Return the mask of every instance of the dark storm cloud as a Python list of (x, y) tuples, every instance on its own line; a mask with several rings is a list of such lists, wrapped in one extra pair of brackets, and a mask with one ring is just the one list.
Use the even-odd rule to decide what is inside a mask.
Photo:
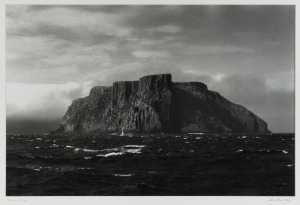
[[(59, 105), (62, 109), (52, 108), (57, 111), (51, 118), (61, 117), (71, 99), (87, 94), (87, 90), (92, 85), (111, 85), (114, 81), (125, 80), (135, 80), (144, 75), (162, 73), (171, 73), (175, 81), (201, 81), (207, 84), (210, 89), (217, 91), (234, 102), (241, 104), (248, 108), (268, 122), (272, 131), (288, 131), (294, 128), (293, 122), (294, 110), (293, 103), (294, 81), (294, 48), (295, 6), (289, 6), (186, 6), (152, 6), (147, 5), (129, 6), (76, 5), (36, 6), (8, 5), (6, 9), (6, 42), (7, 82), (16, 83), (30, 84), (29, 88), (25, 93), (33, 89), (34, 84), (50, 84), (54, 88), (47, 91), (45, 97), (42, 92), (37, 92), (36, 97), (41, 100), (34, 102), (40, 110), (34, 112), (46, 114), (54, 105)], [(9, 106), (17, 106), (20, 113), (24, 113), (15, 94)], [(40, 105), (47, 99), (57, 99), (57, 101), (44, 108)], [(66, 82), (74, 82), (76, 86), (66, 86)], [(53, 98), (53, 89), (57, 93)], [(285, 121), (280, 125), (280, 118)], [(27, 116), (35, 116), (26, 112)], [(80, 92), (80, 86), (85, 92)], [(7, 92), (16, 92), (11, 89)]]

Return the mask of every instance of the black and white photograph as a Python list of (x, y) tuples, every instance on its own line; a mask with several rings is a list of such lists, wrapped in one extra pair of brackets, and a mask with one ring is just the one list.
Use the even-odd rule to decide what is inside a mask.
[(18, 197), (41, 196), (234, 196), (268, 197), (272, 200), (284, 200), (276, 197), (295, 197), (296, 176), (295, 167), (295, 21), (296, 5), (211, 5), (207, 4), (187, 5), (178, 4), (144, 5), (121, 4), (117, 5), (101, 4), (52, 4), (5, 4), (5, 91), (6, 128), (5, 161), (5, 195)]

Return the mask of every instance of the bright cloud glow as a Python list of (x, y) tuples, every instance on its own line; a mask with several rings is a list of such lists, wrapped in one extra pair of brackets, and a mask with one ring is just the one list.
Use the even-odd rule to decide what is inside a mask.
[(19, 117), (31, 119), (31, 118), (38, 119), (54, 119), (61, 118), (63, 113), (66, 111), (72, 100), (76, 98), (81, 97), (88, 95), (89, 91), (91, 87), (90, 83), (80, 84), (72, 82), (62, 84), (33, 84), (11, 83), (7, 83), (6, 91), (7, 95), (6, 101), (7, 105), (7, 117), (15, 117), (16, 115)]

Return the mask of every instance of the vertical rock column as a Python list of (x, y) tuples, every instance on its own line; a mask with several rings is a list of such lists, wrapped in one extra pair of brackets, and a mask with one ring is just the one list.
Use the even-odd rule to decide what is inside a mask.
[(159, 130), (163, 131), (170, 126), (171, 95), (172, 82), (170, 74), (162, 74), (160, 75), (152, 75), (143, 77), (139, 79), (138, 89), (137, 94), (139, 97), (145, 104), (142, 108), (139, 113), (138, 119), (140, 129), (147, 131)]
[(138, 82), (136, 81), (120, 81), (122, 82), (117, 82), (113, 83), (112, 100), (112, 104), (114, 105), (118, 105), (119, 107), (123, 107), (124, 103), (128, 101), (132, 93), (136, 93), (138, 85)]

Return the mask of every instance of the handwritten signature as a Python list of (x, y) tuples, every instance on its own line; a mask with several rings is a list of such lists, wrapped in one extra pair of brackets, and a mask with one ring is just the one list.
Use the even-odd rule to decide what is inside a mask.
[(11, 199), (13, 198), (8, 198), (6, 199), (10, 202), (27, 202), (27, 200), (22, 198), (17, 198)]
[(272, 202), (291, 202), (291, 199), (289, 198), (284, 198), (279, 197), (275, 198), (271, 198), (267, 201)]

